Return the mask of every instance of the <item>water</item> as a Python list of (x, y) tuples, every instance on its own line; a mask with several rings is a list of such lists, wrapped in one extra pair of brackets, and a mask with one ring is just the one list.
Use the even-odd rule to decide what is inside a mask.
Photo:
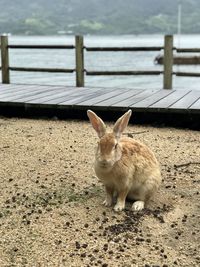
[[(162, 70), (163, 66), (155, 65), (154, 58), (160, 53), (156, 52), (85, 52), (85, 68), (90, 71), (95, 70)], [(13, 67), (32, 67), (65, 68), (75, 68), (75, 50), (52, 50), (10, 49), (10, 65)], [(104, 87), (139, 88), (143, 89), (154, 88), (162, 89), (163, 81), (163, 75), (157, 76), (85, 76), (85, 86)], [(87, 46), (163, 46), (164, 40), (164, 35), (133, 35), (131, 36), (84, 36), (84, 44)], [(11, 72), (11, 82), (14, 83), (40, 84), (59, 85), (75, 86), (75, 74), (42, 73), (18, 72)], [(65, 44), (69, 45), (74, 44), (74, 36), (69, 36), (9, 36), (9, 44)], [(186, 77), (173, 77), (173, 88), (180, 89), (188, 88), (200, 90), (200, 78)], [(200, 47), (200, 35), (183, 35), (180, 40), (181, 48), (190, 47)], [(183, 71), (200, 72), (200, 66), (174, 66), (174, 71)], [(178, 46), (178, 40), (175, 35), (174, 46)]]

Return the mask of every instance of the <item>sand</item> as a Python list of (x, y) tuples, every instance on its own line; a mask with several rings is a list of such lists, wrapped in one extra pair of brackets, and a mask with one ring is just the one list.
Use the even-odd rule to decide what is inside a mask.
[(103, 187), (96, 177), (93, 169), (94, 153), (97, 137), (89, 122), (77, 121), (42, 120), (7, 118), (1, 117), (0, 122), (0, 261), (0, 266), (32, 266), (37, 267), (56, 266), (111, 266), (116, 267), (147, 266), (200, 266), (200, 258), (199, 254), (200, 246), (200, 198), (199, 194), (200, 170), (200, 133), (193, 130), (168, 128), (155, 128), (148, 126), (129, 125), (125, 134), (143, 142), (152, 148), (160, 162), (163, 180), (162, 185), (154, 199), (148, 203), (144, 211), (138, 213), (131, 211), (131, 203), (126, 202), (126, 210), (119, 213), (114, 212), (112, 208), (107, 208), (102, 205), (105, 196)]

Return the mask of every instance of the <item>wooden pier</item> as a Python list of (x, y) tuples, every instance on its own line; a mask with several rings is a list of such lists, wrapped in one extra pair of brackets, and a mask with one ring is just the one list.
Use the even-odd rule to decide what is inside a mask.
[(165, 123), (177, 126), (183, 126), (187, 128), (191, 128), (200, 129), (200, 90), (188, 90), (182, 89), (177, 90), (155, 89), (133, 89), (111, 88), (74, 87), (37, 85), (15, 84), (0, 84), (0, 115), (19, 116), (25, 117), (30, 116), (40, 116), (67, 118), (86, 118), (86, 110), (91, 109), (104, 116), (104, 119), (112, 117), (114, 119), (121, 113), (128, 109), (132, 109), (134, 114), (134, 122), (139, 123)]
[[(149, 123), (153, 124), (157, 123), (196, 129), (200, 129), (200, 90), (187, 90), (179, 88), (178, 90), (173, 90), (173, 76), (200, 77), (200, 73), (186, 72), (173, 72), (173, 52), (180, 53), (200, 53), (200, 48), (177, 48), (173, 46), (173, 35), (165, 36), (163, 46), (149, 47), (90, 47), (84, 45), (84, 40), (83, 36), (76, 36), (74, 44), (58, 45), (31, 45), (9, 44), (8, 36), (0, 36), (1, 63), (0, 70), (1, 70), (2, 82), (0, 85), (0, 115), (19, 116), (25, 117), (29, 116), (46, 117), (73, 118), (87, 118), (86, 113), (86, 109), (91, 109), (97, 112), (105, 119), (116, 119), (121, 114), (128, 109), (132, 109), (134, 114), (132, 117), (133, 123)], [(116, 71), (110, 70), (88, 70), (84, 65), (86, 54), (92, 52), (129, 52), (145, 51), (144, 52), (156, 51), (160, 52), (164, 55), (163, 70), (120, 70)], [(10, 52), (11, 49), (67, 49), (75, 50), (75, 66), (72, 68), (49, 68), (27, 67), (12, 66), (9, 62)], [(146, 75), (163, 75), (163, 89), (139, 89), (111, 88), (85, 87), (85, 77), (88, 76), (109, 75)], [(10, 71), (31, 72), (74, 73), (76, 78), (76, 87), (35, 85), (17, 84), (10, 84)]]

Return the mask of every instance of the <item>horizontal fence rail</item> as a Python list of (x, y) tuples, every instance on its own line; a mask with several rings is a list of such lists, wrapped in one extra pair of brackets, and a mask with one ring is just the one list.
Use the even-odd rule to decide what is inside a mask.
[(10, 67), (9, 69), (12, 71), (16, 71), (31, 72), (45, 72), (60, 73), (71, 73), (75, 72), (75, 69), (69, 69), (53, 68), (38, 68), (22, 67)]
[(200, 77), (200, 73), (185, 72), (173, 72), (174, 75), (182, 77), (188, 76), (186, 77)]
[[(2, 83), (10, 83), (10, 71), (37, 72), (62, 73), (76, 73), (76, 87), (83, 87), (84, 83), (85, 75), (90, 76), (102, 76), (139, 75), (159, 75), (163, 74), (163, 89), (172, 89), (172, 79), (173, 75), (183, 77), (200, 77), (200, 73), (192, 72), (173, 72), (173, 51), (176, 51), (178, 53), (200, 53), (200, 48), (177, 48), (173, 46), (173, 36), (169, 35), (165, 36), (164, 42), (164, 46), (135, 47), (92, 47), (84, 46), (84, 40), (82, 36), (75, 36), (75, 45), (28, 45), (24, 44), (22, 45), (14, 44), (10, 45), (8, 42), (8, 36), (4, 35), (0, 37), (1, 60), (1, 64), (0, 69), (2, 73)], [(154, 70), (150, 71), (146, 70), (106, 71), (100, 71), (92, 70), (90, 71), (84, 68), (84, 51), (89, 52), (139, 52), (162, 51), (162, 49), (164, 53), (163, 62), (163, 71), (158, 71)], [(9, 50), (12, 49), (68, 49), (75, 50), (75, 69), (59, 68), (47, 68), (25, 67), (9, 66)]]
[(200, 48), (175, 48), (175, 50), (179, 53), (200, 53)]
[(73, 45), (8, 45), (8, 48), (15, 49), (73, 49), (76, 47)]
[(136, 51), (134, 52), (139, 51), (159, 51), (163, 49), (163, 47), (83, 47), (87, 50), (85, 51), (100, 52), (120, 52), (124, 51), (125, 52), (129, 51), (131, 52)]
[(86, 71), (86, 75), (94, 76), (96, 75), (100, 76), (98, 75), (119, 75), (117, 76), (122, 75), (158, 75), (163, 74), (163, 71)]

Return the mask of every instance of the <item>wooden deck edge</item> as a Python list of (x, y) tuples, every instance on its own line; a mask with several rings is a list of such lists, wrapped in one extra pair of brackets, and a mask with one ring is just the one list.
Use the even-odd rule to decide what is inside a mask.
[[(31, 118), (46, 118), (71, 119), (75, 119), (88, 120), (86, 113), (86, 109), (91, 109), (94, 111), (106, 121), (114, 121), (125, 112), (128, 108), (123, 107), (121, 108), (116, 108), (111, 111), (107, 108), (86, 106), (63, 106), (53, 105), (35, 104), (13, 103), (4, 103), (0, 102), (0, 116), (12, 117)], [(169, 126), (177, 128), (184, 128), (189, 129), (200, 130), (200, 115), (198, 109), (196, 113), (194, 109), (192, 113), (185, 110), (180, 113), (179, 110), (169, 109), (151, 109), (133, 108), (133, 114), (130, 122), (134, 124), (146, 124), (159, 127), (163, 126), (164, 127)]]

